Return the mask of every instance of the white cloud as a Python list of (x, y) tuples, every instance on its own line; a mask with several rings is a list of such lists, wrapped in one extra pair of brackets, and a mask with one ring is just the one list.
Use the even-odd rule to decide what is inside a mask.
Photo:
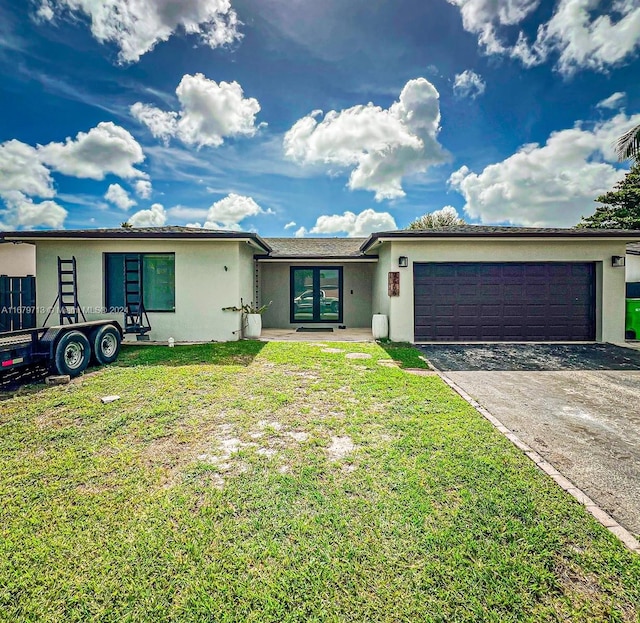
[(32, 199), (17, 191), (9, 191), (1, 196), (7, 208), (0, 211), (0, 220), (3, 228), (20, 229), (30, 229), (41, 226), (56, 229), (61, 229), (68, 212), (56, 203), (50, 200), (34, 203)]
[(57, 16), (68, 14), (73, 17), (79, 12), (90, 19), (92, 35), (101, 43), (113, 42), (120, 48), (119, 59), (124, 62), (135, 62), (159, 42), (166, 41), (177, 31), (198, 35), (202, 43), (213, 48), (229, 44), (242, 37), (237, 30), (238, 20), (229, 0), (131, 0), (40, 0), (37, 16), (44, 21), (51, 21)]
[(461, 97), (469, 97), (474, 99), (478, 96), (483, 94), (486, 88), (486, 84), (478, 74), (471, 70), (466, 70), (459, 74), (456, 74), (453, 89), (455, 94)]
[(136, 193), (140, 198), (145, 199), (149, 199), (151, 195), (152, 191), (152, 186), (150, 181), (146, 180), (137, 180), (134, 184), (134, 189)]
[(623, 104), (626, 99), (626, 92), (615, 92), (610, 96), (598, 102), (596, 106), (599, 108), (612, 109), (612, 110), (621, 108)]
[(307, 235), (308, 231), (305, 227), (301, 226), (293, 235), (297, 238), (303, 238)]
[(42, 163), (36, 149), (17, 140), (10, 140), (0, 144), (0, 196), (6, 192), (17, 191), (26, 195), (50, 198), (56, 196), (50, 172)]
[(405, 196), (401, 185), (403, 177), (415, 173), (424, 172), (429, 166), (444, 162), (447, 156), (437, 140), (440, 124), (439, 93), (431, 83), (423, 77), (407, 82), (398, 99), (388, 110), (370, 103), (339, 111), (330, 111), (319, 121), (322, 111), (314, 111), (296, 122), (285, 135), (284, 146), (286, 157), (301, 164), (321, 164), (340, 169), (352, 169), (348, 184), (349, 189), (362, 189), (374, 191), (376, 200)]
[(107, 191), (104, 196), (106, 200), (112, 203), (122, 210), (126, 211), (137, 203), (130, 197), (128, 193), (123, 187), (116, 183), (109, 186)]
[(141, 210), (132, 215), (127, 221), (134, 227), (159, 227), (165, 225), (167, 218), (167, 214), (164, 208), (161, 204), (157, 203), (151, 206), (150, 209)]
[[(562, 73), (569, 74), (580, 68), (588, 68), (598, 71), (605, 71), (609, 66), (616, 65), (635, 52), (640, 45), (640, 7), (636, 0), (614, 0), (611, 11), (602, 0), (560, 0), (556, 10), (549, 22), (539, 28), (537, 38), (533, 48), (542, 62), (552, 51), (559, 54), (557, 66)], [(597, 7), (601, 7), (606, 12), (596, 16), (592, 15)]]
[(291, 221), (285, 225), (284, 228), (285, 230), (290, 229), (296, 227), (296, 223), (295, 221)]
[(254, 136), (258, 130), (255, 118), (261, 107), (255, 98), (245, 98), (242, 87), (236, 82), (216, 82), (199, 73), (194, 75), (184, 75), (176, 90), (181, 107), (179, 112), (165, 112), (153, 106), (137, 102), (131, 108), (131, 113), (139, 121), (148, 127), (153, 136), (167, 142), (172, 136), (189, 145), (218, 147), (223, 144), (225, 137)]
[(41, 161), (58, 172), (74, 177), (101, 180), (110, 173), (125, 179), (147, 177), (133, 166), (143, 161), (145, 157), (142, 148), (127, 130), (110, 122), (102, 122), (87, 132), (79, 132), (75, 139), (67, 138), (64, 143), (53, 142), (43, 146), (37, 146)]
[(263, 210), (251, 197), (243, 196), (232, 193), (226, 197), (212, 204), (207, 213), (206, 220), (203, 226), (208, 229), (222, 229), (239, 231), (242, 229), (239, 224), (243, 220), (248, 217), (260, 214), (269, 214), (273, 212)]
[(387, 212), (377, 212), (372, 209), (366, 209), (357, 215), (352, 212), (348, 211), (341, 215), (324, 215), (319, 217), (310, 232), (316, 234), (346, 233), (348, 237), (364, 237), (376, 231), (386, 231), (398, 229), (393, 217)]
[(573, 128), (552, 133), (544, 145), (532, 144), (522, 146), (516, 153), (503, 161), (488, 166), (479, 174), (473, 173), (465, 166), (451, 175), (449, 182), (466, 199), (465, 212), (471, 217), (485, 223), (509, 222), (516, 225), (535, 226), (574, 226), (584, 216), (591, 214), (595, 209), (594, 198), (611, 189), (624, 173), (613, 166), (617, 159), (614, 149), (615, 140), (629, 129), (640, 123), (640, 114), (629, 117), (621, 113), (611, 119), (600, 123), (589, 130), (579, 123)]
[(201, 220), (206, 219), (208, 211), (207, 209), (199, 208), (192, 208), (178, 205), (170, 208), (167, 210), (167, 214), (173, 219), (178, 220)]
[(604, 0), (559, 0), (549, 21), (540, 25), (534, 42), (530, 43), (521, 30), (515, 43), (504, 42), (509, 28), (518, 25), (538, 8), (541, 0), (447, 0), (460, 9), (465, 30), (477, 34), (479, 43), (486, 54), (506, 54), (517, 58), (527, 67), (545, 63), (552, 54), (557, 57), (556, 67), (562, 73), (568, 75), (579, 69), (587, 68), (603, 72), (609, 67), (620, 63), (636, 52), (640, 44), (640, 8), (636, 0), (613, 0), (612, 6)]

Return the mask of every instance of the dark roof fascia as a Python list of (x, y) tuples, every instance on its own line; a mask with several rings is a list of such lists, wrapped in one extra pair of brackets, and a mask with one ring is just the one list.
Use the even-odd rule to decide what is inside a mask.
[(640, 241), (640, 230), (577, 230), (568, 229), (564, 231), (551, 229), (546, 232), (542, 230), (527, 231), (517, 230), (511, 231), (477, 231), (441, 231), (437, 230), (427, 231), (398, 231), (373, 233), (360, 247), (360, 251), (364, 253), (378, 241), (385, 242), (389, 239), (427, 239), (450, 238), (476, 238), (480, 239), (501, 238), (533, 238), (544, 239), (548, 238), (571, 239), (625, 239), (630, 242), (635, 241)]
[(204, 231), (195, 233), (175, 232), (155, 232), (145, 231), (120, 233), (109, 230), (103, 231), (98, 229), (85, 231), (13, 231), (0, 233), (0, 237), (7, 241), (26, 241), (42, 239), (55, 239), (59, 240), (76, 239), (102, 240), (106, 239), (129, 240), (152, 239), (160, 240), (164, 239), (195, 240), (208, 240), (212, 239), (225, 240), (249, 240), (254, 242), (269, 254), (273, 249), (257, 234), (242, 232), (220, 232)]
[(323, 261), (369, 261), (378, 259), (378, 255), (302, 255), (279, 255), (255, 254), (254, 259), (258, 260), (281, 261)]

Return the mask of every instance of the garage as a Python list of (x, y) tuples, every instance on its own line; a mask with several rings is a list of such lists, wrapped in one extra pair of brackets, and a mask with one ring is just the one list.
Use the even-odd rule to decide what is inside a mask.
[(596, 338), (595, 262), (426, 262), (414, 264), (414, 335), (417, 342), (440, 341), (483, 342), (490, 341), (590, 341)]

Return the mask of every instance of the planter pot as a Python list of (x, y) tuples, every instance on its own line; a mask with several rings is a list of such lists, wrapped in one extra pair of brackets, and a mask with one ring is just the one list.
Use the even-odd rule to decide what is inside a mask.
[(386, 339), (388, 336), (388, 319), (387, 315), (381, 314), (374, 314), (372, 320), (372, 330), (373, 338), (377, 340), (382, 339)]
[(261, 314), (248, 314), (245, 316), (246, 320), (245, 335), (244, 333), (245, 338), (250, 339), (256, 339), (260, 337), (261, 333), (262, 325)]

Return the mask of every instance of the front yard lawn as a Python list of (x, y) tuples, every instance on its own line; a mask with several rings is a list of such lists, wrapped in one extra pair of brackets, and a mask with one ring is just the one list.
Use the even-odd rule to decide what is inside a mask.
[[(92, 371), (68, 386), (47, 388), (0, 402), (0, 620), (13, 622), (318, 621), (638, 621), (640, 614), (640, 557), (630, 553), (436, 376), (413, 376), (392, 365), (389, 352), (374, 344), (242, 343), (175, 347), (126, 346), (117, 365)], [(99, 398), (115, 393), (121, 400), (103, 405)], [(404, 350), (395, 352), (403, 362), (414, 358)]]

